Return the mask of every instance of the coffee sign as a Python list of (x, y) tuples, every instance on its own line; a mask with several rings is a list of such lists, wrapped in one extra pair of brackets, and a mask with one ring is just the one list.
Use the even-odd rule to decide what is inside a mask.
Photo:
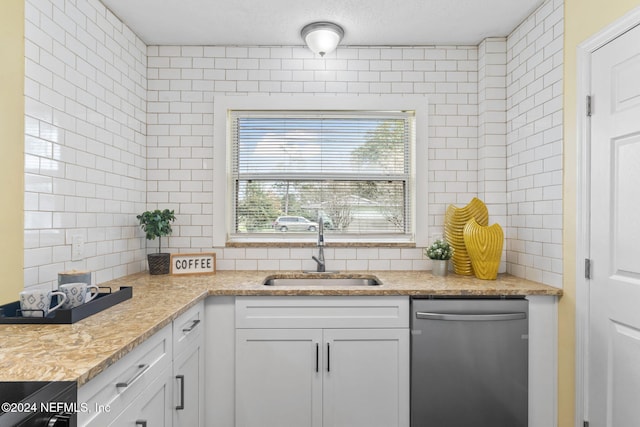
[(171, 275), (204, 274), (215, 274), (216, 270), (216, 253), (197, 253), (185, 254), (177, 253), (171, 255)]

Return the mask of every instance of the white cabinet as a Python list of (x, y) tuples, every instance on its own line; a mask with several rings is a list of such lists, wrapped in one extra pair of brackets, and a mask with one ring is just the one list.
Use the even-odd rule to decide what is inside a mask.
[(86, 404), (88, 411), (78, 413), (78, 426), (102, 427), (106, 426), (123, 427), (172, 427), (200, 427), (204, 426), (204, 335), (203, 330), (204, 303), (202, 302), (192, 307), (171, 323), (145, 341), (78, 390), (78, 401)]
[(408, 297), (237, 297), (236, 303), (236, 427), (321, 427), (409, 427), (409, 363)]
[(237, 331), (236, 352), (236, 427), (262, 426), (309, 426), (318, 427), (322, 426), (322, 368), (320, 358), (320, 348), (322, 340), (322, 330), (294, 329), (246, 329)]
[(327, 348), (327, 364), (323, 377), (323, 427), (351, 426), (374, 427), (400, 427), (409, 425), (409, 329), (324, 329), (324, 344)]
[(199, 303), (174, 321), (174, 358), (173, 362), (174, 386), (173, 414), (174, 426), (204, 427), (204, 336), (203, 329), (204, 303)]

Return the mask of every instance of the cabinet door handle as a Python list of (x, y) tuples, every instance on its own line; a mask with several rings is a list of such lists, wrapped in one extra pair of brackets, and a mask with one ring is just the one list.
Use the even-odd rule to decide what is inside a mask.
[(200, 319), (196, 319), (192, 321), (192, 324), (188, 327), (182, 329), (182, 331), (187, 333), (192, 331), (201, 321)]
[(128, 387), (147, 371), (150, 367), (150, 365), (146, 364), (141, 364), (137, 366), (138, 370), (138, 372), (131, 378), (128, 381), (124, 382), (120, 382), (116, 383), (116, 387), (119, 388), (126, 388)]
[(185, 380), (184, 375), (176, 375), (175, 378), (180, 381), (180, 403), (174, 408), (177, 410), (184, 410), (184, 406), (185, 386)]
[(327, 346), (327, 372), (330, 372), (330, 344), (328, 341)]
[(143, 427), (147, 427), (147, 421), (145, 420), (138, 420), (135, 422), (135, 426), (137, 427), (138, 426)]
[(316, 356), (315, 365), (315, 371), (316, 373), (319, 372), (319, 343), (316, 343), (315, 350), (316, 351), (315, 358)]

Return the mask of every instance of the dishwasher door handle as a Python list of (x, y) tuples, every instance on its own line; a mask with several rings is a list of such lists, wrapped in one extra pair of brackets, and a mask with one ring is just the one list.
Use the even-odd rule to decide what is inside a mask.
[(421, 319), (448, 321), (504, 321), (526, 319), (528, 315), (524, 312), (504, 313), (469, 314), (440, 313), (432, 312), (416, 312), (416, 318)]

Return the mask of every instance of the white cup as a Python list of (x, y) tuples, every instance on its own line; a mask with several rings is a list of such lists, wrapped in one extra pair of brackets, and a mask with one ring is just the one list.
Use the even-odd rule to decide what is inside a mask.
[[(81, 305), (94, 299), (99, 294), (99, 288), (95, 285), (89, 285), (86, 283), (77, 282), (75, 283), (67, 283), (59, 286), (59, 290), (65, 294), (67, 298), (62, 307), (65, 309), (70, 309)], [(94, 290), (93, 294), (90, 290)]]
[[(20, 292), (20, 300), (21, 312), (23, 317), (45, 317), (50, 313), (62, 307), (62, 305), (66, 302), (67, 298), (63, 292), (46, 290), (47, 289), (34, 289)], [(51, 307), (52, 296), (57, 295), (60, 297), (57, 306)]]

